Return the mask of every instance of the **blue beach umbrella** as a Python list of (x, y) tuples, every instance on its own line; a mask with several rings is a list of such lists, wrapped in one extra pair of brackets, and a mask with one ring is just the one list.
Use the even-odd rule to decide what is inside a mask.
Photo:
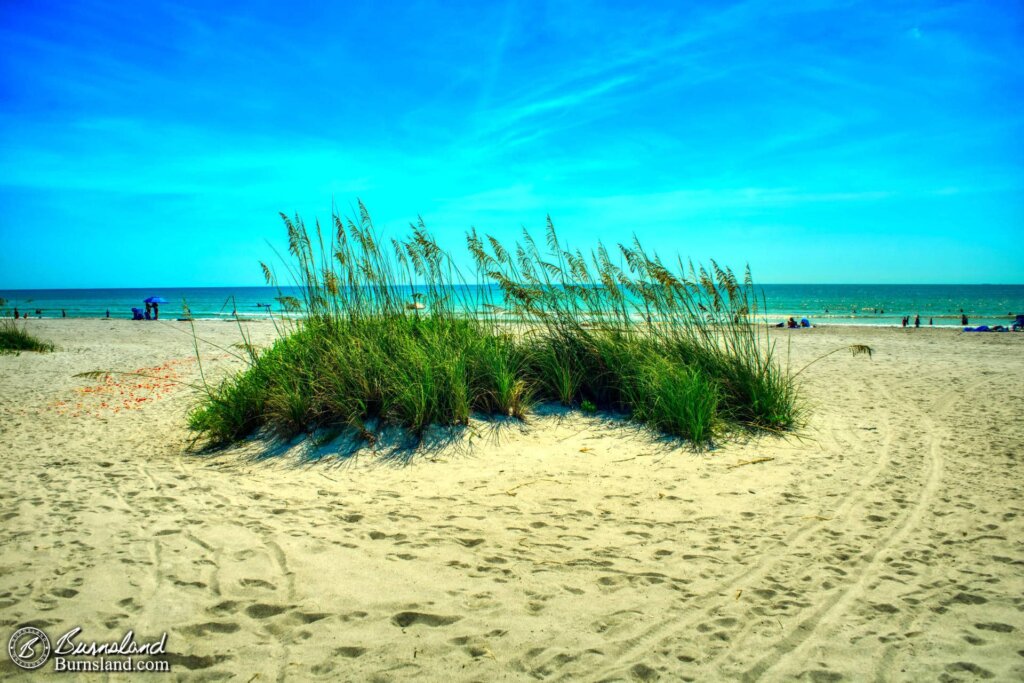
[(144, 300), (144, 303), (167, 303), (167, 300), (165, 298), (157, 296), (153, 296)]

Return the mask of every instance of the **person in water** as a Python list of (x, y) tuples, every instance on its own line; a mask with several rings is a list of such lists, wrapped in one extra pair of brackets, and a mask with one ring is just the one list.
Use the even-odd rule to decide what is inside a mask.
[(904, 316), (901, 321), (901, 325), (904, 329), (908, 326), (908, 316)]
[(967, 316), (961, 311), (961, 325), (966, 326), (969, 324)]

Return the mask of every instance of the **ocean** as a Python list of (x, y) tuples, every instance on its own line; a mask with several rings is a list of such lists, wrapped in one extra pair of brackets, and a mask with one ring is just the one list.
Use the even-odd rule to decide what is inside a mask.
[[(902, 317), (920, 315), (922, 325), (959, 326), (961, 310), (972, 324), (1006, 324), (1014, 314), (1024, 313), (1024, 285), (760, 285), (767, 308), (766, 319), (777, 323), (790, 316), (807, 317), (815, 324), (899, 325)], [(293, 288), (254, 287), (170, 288), (143, 289), (80, 289), (0, 290), (0, 314), (11, 316), (15, 307), (32, 317), (55, 318), (100, 318), (109, 313), (112, 318), (131, 318), (131, 307), (144, 307), (143, 298), (162, 295), (169, 302), (160, 306), (160, 317), (167, 320), (182, 317), (186, 301), (193, 317), (199, 319), (232, 319), (235, 312), (243, 318), (258, 318), (282, 314), (282, 307), (277, 300), (278, 295), (298, 295)]]

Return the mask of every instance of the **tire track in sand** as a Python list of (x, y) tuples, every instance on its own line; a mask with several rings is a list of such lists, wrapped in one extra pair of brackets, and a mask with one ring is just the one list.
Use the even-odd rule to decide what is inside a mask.
[[(986, 379), (969, 384), (965, 389), (951, 389), (938, 398), (929, 411), (938, 417), (942, 417), (954, 407), (967, 395), (988, 384)], [(902, 644), (891, 642), (885, 645), (882, 656), (872, 660), (872, 679), (878, 681), (890, 680), (892, 676), (889, 670)], [(908, 611), (905, 615), (892, 630), (904, 633), (922, 630), (923, 622), (933, 620), (936, 615), (932, 610), (919, 610), (915, 612)], [(932, 577), (936, 573), (934, 563), (927, 562), (922, 564), (922, 578), (917, 582), (921, 586), (928, 586), (927, 579)]]
[(893, 430), (886, 418), (885, 427), (882, 431), (885, 435), (879, 454), (872, 466), (857, 482), (834, 510), (831, 519), (815, 518), (770, 545), (767, 549), (760, 551), (752, 565), (747, 566), (724, 581), (718, 589), (697, 597), (687, 606), (687, 614), (698, 608), (699, 614), (680, 620), (676, 612), (652, 625), (640, 634), (619, 641), (623, 648), (614, 653), (613, 663), (596, 674), (597, 681), (616, 675), (633, 664), (640, 654), (661, 649), (664, 644), (692, 633), (697, 624), (708, 618), (707, 603), (733, 593), (740, 587), (762, 581), (782, 562), (793, 559), (792, 551), (797, 548), (805, 547), (808, 539), (825, 528), (827, 524), (847, 515), (868, 496), (871, 485), (885, 472), (891, 461), (892, 439)]
[[(924, 475), (923, 482), (914, 504), (890, 534), (869, 553), (857, 579), (847, 584), (838, 598), (830, 601), (815, 611), (773, 647), (772, 651), (742, 675), (742, 680), (749, 681), (758, 680), (779, 666), (791, 660), (806, 661), (805, 653), (809, 646), (810, 638), (820, 627), (832, 625), (846, 613), (853, 602), (864, 594), (866, 582), (877, 574), (879, 562), (919, 524), (941, 482), (943, 467), (943, 458), (937, 433), (939, 425), (927, 410), (919, 408), (912, 402), (903, 402), (914, 410), (929, 427), (924, 431), (929, 435), (929, 441), (921, 467)], [(944, 395), (935, 403), (947, 409), (955, 403)], [(884, 387), (883, 392), (890, 401), (896, 400)]]

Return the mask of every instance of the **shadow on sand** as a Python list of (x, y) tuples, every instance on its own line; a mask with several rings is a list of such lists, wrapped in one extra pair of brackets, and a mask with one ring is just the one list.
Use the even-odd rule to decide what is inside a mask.
[(210, 460), (210, 466), (227, 466), (231, 464), (262, 463), (297, 468), (319, 466), (334, 469), (359, 465), (403, 467), (426, 461), (473, 459), (484, 449), (498, 445), (508, 438), (527, 434), (533, 428), (567, 428), (574, 431), (553, 442), (553, 446), (584, 433), (598, 434), (608, 430), (643, 442), (649, 455), (696, 450), (691, 442), (657, 432), (631, 421), (623, 414), (608, 412), (587, 413), (555, 403), (544, 403), (534, 407), (526, 420), (499, 416), (473, 415), (468, 425), (430, 427), (419, 437), (399, 427), (382, 426), (376, 421), (368, 422), (365, 433), (346, 428), (321, 429), (285, 440), (266, 429), (239, 443), (220, 448), (197, 448), (190, 452), (195, 457)]

